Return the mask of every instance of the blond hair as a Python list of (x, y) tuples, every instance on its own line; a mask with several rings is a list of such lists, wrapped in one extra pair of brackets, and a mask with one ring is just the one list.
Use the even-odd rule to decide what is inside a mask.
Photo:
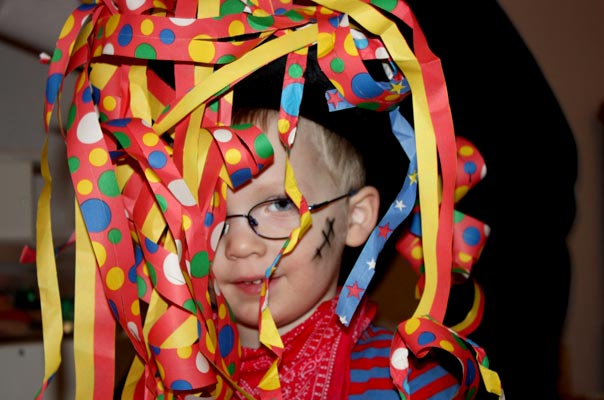
[[(305, 135), (320, 154), (320, 158), (325, 165), (330, 176), (341, 191), (348, 191), (358, 189), (365, 185), (366, 177), (365, 167), (361, 153), (345, 138), (317, 123), (305, 118), (301, 117), (298, 124), (298, 131)], [(249, 108), (239, 110), (233, 115), (233, 124), (254, 123), (264, 129), (269, 126), (272, 119), (277, 117), (278, 111), (262, 108)]]

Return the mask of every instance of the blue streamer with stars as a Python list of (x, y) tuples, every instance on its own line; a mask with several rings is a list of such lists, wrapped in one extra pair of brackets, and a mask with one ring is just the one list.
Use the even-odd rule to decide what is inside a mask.
[(378, 225), (374, 228), (347, 279), (341, 291), (336, 310), (342, 324), (348, 326), (374, 274), (377, 258), (391, 234), (410, 213), (415, 203), (417, 191), (417, 167), (415, 134), (412, 127), (396, 108), (389, 113), (393, 133), (401, 145), (410, 162), (407, 174), (401, 190)]

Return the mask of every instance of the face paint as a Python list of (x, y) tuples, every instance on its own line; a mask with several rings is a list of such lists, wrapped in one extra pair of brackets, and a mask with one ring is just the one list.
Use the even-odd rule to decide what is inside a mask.
[(331, 244), (330, 239), (335, 236), (335, 232), (333, 228), (335, 220), (335, 218), (327, 218), (326, 221), (325, 227), (322, 231), (323, 241), (316, 251), (313, 259), (323, 257), (321, 252), (325, 246), (330, 246)]

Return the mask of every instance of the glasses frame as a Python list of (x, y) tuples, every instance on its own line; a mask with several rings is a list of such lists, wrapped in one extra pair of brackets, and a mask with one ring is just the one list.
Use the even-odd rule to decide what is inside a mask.
[[(221, 237), (227, 234), (229, 229), (228, 219), (237, 218), (245, 218), (253, 232), (259, 237), (270, 240), (283, 240), (289, 238), (289, 236), (277, 237), (270, 237), (263, 235), (256, 230), (259, 222), (249, 213), (255, 208), (263, 204), (272, 202), (275, 200), (266, 200), (252, 206), (246, 214), (234, 214), (226, 216)], [(307, 210), (312, 213), (320, 210), (331, 204), (344, 198), (350, 197), (357, 193), (358, 189), (353, 189), (346, 193), (325, 201), (308, 205)]]

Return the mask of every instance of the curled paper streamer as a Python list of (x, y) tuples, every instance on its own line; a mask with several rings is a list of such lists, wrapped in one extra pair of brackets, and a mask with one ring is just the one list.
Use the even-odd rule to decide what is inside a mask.
[[(452, 247), (453, 261), (450, 272), (454, 283), (463, 281), (470, 278), (473, 266), (478, 259), (486, 243), (490, 230), (488, 225), (455, 209), (453, 216), (453, 240)], [(477, 148), (470, 141), (465, 138), (458, 136), (456, 140), (458, 152), (456, 192), (455, 202), (459, 201), (468, 191), (482, 180), (486, 174), (486, 167), (483, 158)], [(413, 211), (408, 225), (396, 243), (396, 249), (409, 263), (419, 277), (417, 285), (419, 294), (423, 291), (425, 283), (424, 264), (422, 241), (422, 231), (420, 221), (420, 211), (417, 205)], [(466, 320), (460, 323), (457, 327), (459, 333), (467, 334), (471, 333), (470, 327), (474, 329), (479, 325), (482, 314), (484, 298), (482, 291), (475, 282), (475, 296), (473, 308), (468, 312)], [(459, 331), (461, 326), (465, 326), (463, 331)]]
[[(419, 323), (424, 331), (440, 337), (456, 337), (457, 333), (441, 325), (450, 289), (453, 262), (467, 274), (477, 255), (457, 243), (453, 227), (453, 204), (465, 191), (455, 186), (458, 155), (442, 71), (407, 3), (360, 0), (316, 0), (304, 6), (285, 1), (140, 1), (97, 1), (80, 5), (66, 20), (49, 64), (44, 113), (46, 130), (60, 99), (66, 75), (74, 73), (77, 78), (64, 132), (72, 183), (76, 194), (76, 353), (78, 398), (113, 396), (113, 343), (116, 323), (128, 336), (136, 354), (125, 381), (122, 398), (184, 398), (187, 394), (210, 395), (217, 399), (252, 398), (237, 385), (240, 353), (238, 334), (227, 303), (219, 288), (213, 288), (211, 266), (226, 215), (226, 191), (244, 185), (272, 162), (273, 151), (264, 133), (254, 126), (231, 125), (232, 89), (244, 78), (267, 63), (286, 55), (288, 68), (279, 114), (280, 139), (287, 151), (294, 145), (308, 49), (316, 44), (319, 67), (337, 90), (325, 93), (331, 110), (355, 107), (390, 113), (392, 130), (411, 163), (399, 195), (370, 238), (339, 299), (337, 312), (346, 326), (370, 282), (379, 252), (390, 235), (418, 203), (424, 273), (421, 301), (413, 319), (401, 324), (393, 344), (393, 361), (404, 348), (421, 358), (426, 352), (409, 328)], [(38, 268), (43, 312), (46, 364), (40, 399), (60, 365), (60, 313), (56, 313), (58, 294), (52, 240), (43, 233), (50, 231), (50, 176), (44, 173), (47, 185), (40, 198), (38, 218)], [(285, 191), (301, 211), (301, 225), (292, 231), (272, 265), (267, 266), (258, 313), (261, 341), (275, 356), (260, 385), (261, 398), (280, 398), (279, 365), (283, 347), (268, 305), (268, 283), (282, 256), (293, 250), (312, 222), (303, 193), (298, 189), (294, 168), (286, 160)], [(488, 380), (489, 391), (497, 392), (499, 385), (476, 346), (470, 345), (478, 355), (455, 392), (467, 399), (474, 395), (479, 373)], [(380, 60), (387, 71), (387, 81), (375, 81), (363, 65), (365, 60)], [(413, 128), (398, 111), (398, 105), (412, 92)], [(173, 67), (174, 82), (167, 84), (156, 65), (167, 62)], [(392, 372), (398, 389), (406, 394), (405, 367)], [(413, 31), (413, 43), (409, 45), (396, 24), (404, 24)], [(458, 347), (440, 347), (459, 359), (469, 359)], [(462, 229), (474, 228), (477, 222), (464, 215)], [(466, 175), (465, 188), (475, 184), (473, 172)], [(453, 261), (450, 248), (460, 248)]]

